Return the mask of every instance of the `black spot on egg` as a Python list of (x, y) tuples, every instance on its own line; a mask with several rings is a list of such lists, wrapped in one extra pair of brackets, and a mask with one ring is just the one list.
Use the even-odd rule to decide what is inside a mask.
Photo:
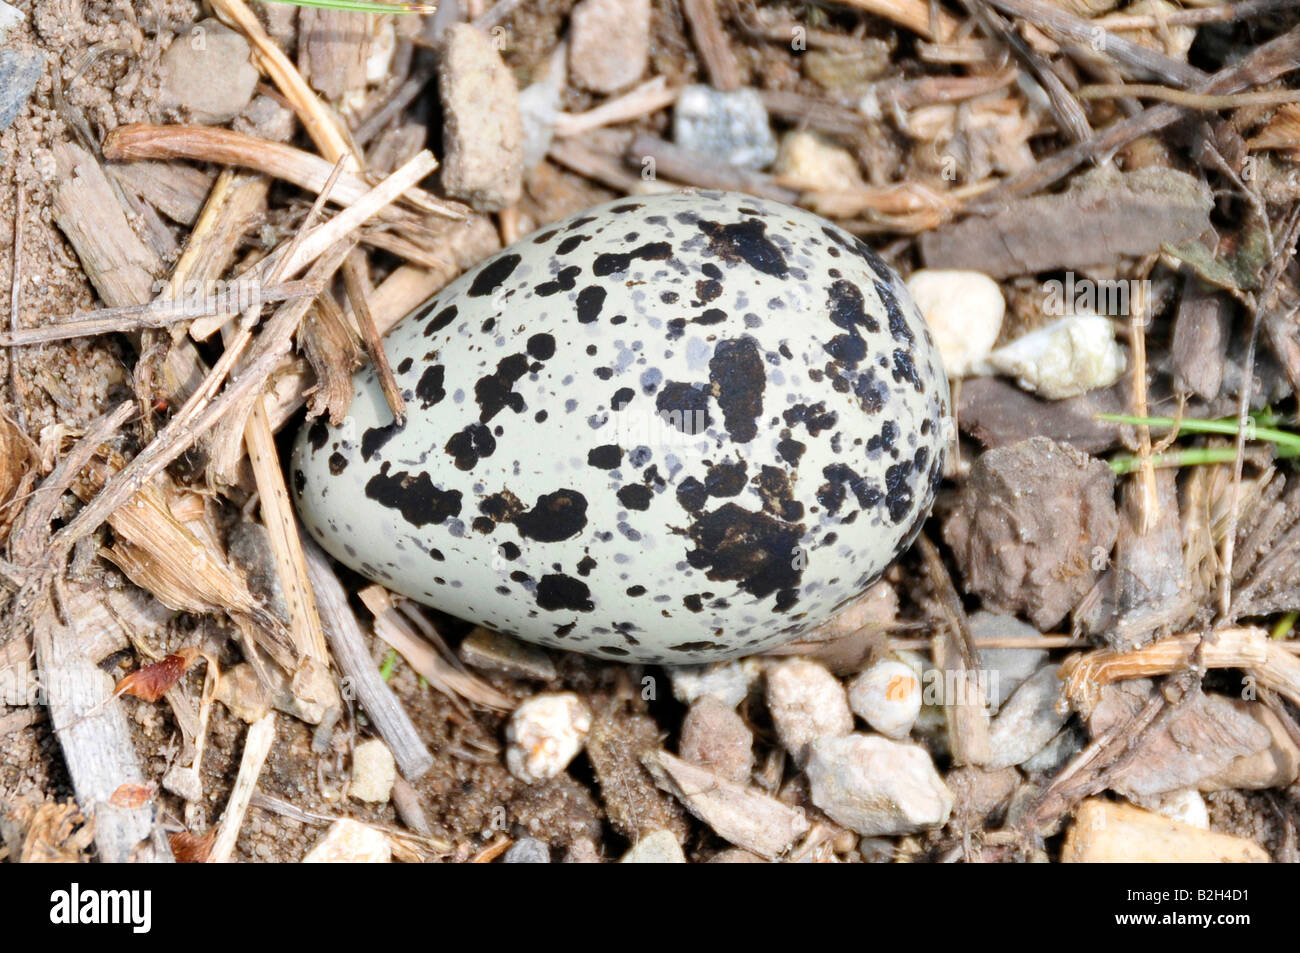
[(683, 434), (703, 434), (712, 423), (708, 413), (708, 403), (709, 393), (703, 385), (695, 385), (683, 382), (667, 381), (656, 398), (656, 406), (661, 419)]
[(431, 365), (424, 370), (416, 386), (415, 394), (420, 400), (422, 409), (428, 409), (441, 401), (446, 395), (444, 388), (445, 369), (440, 365)]
[(507, 280), (521, 261), (521, 256), (516, 253), (506, 253), (492, 259), (478, 272), (468, 290), (467, 295), (472, 298), (490, 295)]
[(383, 506), (398, 511), (406, 522), (417, 528), (432, 523), (441, 523), (460, 514), (462, 495), (459, 490), (448, 490), (435, 486), (426, 472), (413, 474), (403, 471), (389, 475), (390, 463), (384, 461), (379, 472), (368, 481), (365, 487), (366, 496)]
[(492, 455), (496, 448), (496, 441), (491, 431), (481, 423), (471, 423), (450, 438), (444, 447), (444, 452), (452, 457), (457, 468), (466, 471), (473, 470), (480, 460)]
[(736, 340), (723, 340), (717, 344), (713, 358), (709, 361), (710, 379), (714, 394), (723, 413), (725, 428), (736, 443), (745, 443), (753, 440), (757, 432), (756, 419), (761, 415), (763, 394), (766, 384), (766, 372), (755, 341), (752, 337), (746, 336)]
[(621, 504), (631, 510), (644, 511), (648, 509), (653, 495), (652, 491), (646, 486), (637, 484), (630, 484), (622, 487), (617, 491), (617, 498)]
[(715, 221), (699, 220), (697, 224), (707, 237), (710, 253), (728, 262), (745, 264), (765, 274), (783, 278), (788, 276), (788, 266), (782, 251), (766, 236), (766, 223), (753, 219), (741, 222), (723, 223)]
[(536, 602), (539, 607), (548, 611), (569, 610), (583, 612), (591, 612), (595, 608), (589, 587), (581, 580), (559, 573), (543, 575), (538, 582), (536, 589)]
[(548, 297), (564, 291), (571, 291), (576, 285), (576, 280), (583, 270), (577, 266), (569, 266), (560, 271), (553, 280), (537, 285), (535, 290), (539, 297)]
[(577, 313), (577, 319), (580, 323), (589, 324), (597, 321), (608, 293), (604, 287), (597, 285), (590, 285), (582, 289), (578, 294), (576, 303)]
[(598, 277), (603, 277), (626, 272), (634, 261), (665, 261), (672, 255), (672, 245), (667, 242), (655, 242), (645, 244), (627, 253), (607, 253), (596, 257), (593, 267), (593, 274)]
[(621, 461), (623, 452), (618, 445), (603, 445), (592, 449), (588, 452), (587, 461), (589, 466), (604, 470), (610, 470), (618, 467)]

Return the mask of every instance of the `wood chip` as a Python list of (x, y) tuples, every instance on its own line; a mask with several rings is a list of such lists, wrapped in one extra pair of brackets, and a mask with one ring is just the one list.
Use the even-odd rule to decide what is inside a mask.
[(1198, 828), (1126, 804), (1090, 798), (1081, 805), (1068, 831), (1062, 848), (1061, 861), (1065, 863), (1220, 863), (1233, 862), (1268, 863), (1270, 857), (1259, 845), (1248, 839)]
[(133, 746), (131, 729), (120, 701), (112, 697), (112, 681), (83, 651), (83, 634), (76, 622), (80, 601), (95, 598), (84, 588), (69, 585), (66, 592), (69, 625), (61, 624), (48, 600), (35, 607), (33, 634), (40, 681), (45, 688), (46, 702), (81, 808), (95, 819), (95, 842), (101, 862), (113, 863), (132, 861), (171, 861), (171, 851), (155, 820), (156, 803), (121, 808), (112, 804), (113, 794), (124, 785), (144, 785), (146, 781)]
[(304, 535), (303, 544), (309, 576), (320, 608), (322, 624), (335, 660), (342, 672), (347, 690), (358, 700), (391, 750), (403, 776), (412, 780), (419, 778), (433, 765), (433, 759), (405, 709), (391, 688), (382, 677), (371, 656), (364, 636), (348, 602), (348, 594), (336, 577), (328, 559), (316, 544)]
[(997, 278), (1068, 268), (1082, 269), (1126, 255), (1139, 256), (1161, 251), (1162, 246), (1197, 237), (1209, 229), (1212, 200), (1205, 186), (1193, 177), (1172, 169), (1152, 166), (1127, 174), (1103, 171), (1080, 177), (1067, 192), (1012, 202), (988, 218), (970, 218), (920, 237), (921, 252), (927, 267), (976, 270)]

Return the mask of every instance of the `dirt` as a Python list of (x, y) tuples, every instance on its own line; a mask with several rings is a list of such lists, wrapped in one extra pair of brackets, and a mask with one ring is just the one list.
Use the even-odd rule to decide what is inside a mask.
[[(587, 751), (551, 781), (527, 786), (510, 775), (502, 759), (504, 714), (472, 707), (435, 690), (381, 641), (371, 639), (370, 650), (435, 760), (412, 786), (433, 840), (447, 847), (425, 855), (459, 861), (496, 856), (505, 838), (536, 837), (550, 845), (555, 860), (615, 860), (642, 832), (669, 829), (694, 861), (709, 859), (729, 846), (652, 783), (639, 761), (648, 749), (674, 745), (686, 708), (671, 699), (666, 672), (570, 656), (556, 657), (558, 676), (548, 684), (481, 675), (514, 703), (543, 690), (578, 692), (596, 716)], [(1002, 447), (1007, 471), (992, 490), (998, 456), (983, 458), (960, 494), (949, 486), (926, 532), (944, 540), (966, 608), (998, 606), (1033, 618), (1044, 632), (1080, 621), (1079, 602), (1109, 564), (1115, 517), (1109, 471), (1097, 458), (1119, 444), (1093, 413), (1128, 409), (1130, 378), (1111, 387), (1050, 405), (998, 379), (972, 381), (960, 402), (968, 456)], [(0, 250), (21, 232), (18, 327), (42, 326), (100, 306), (81, 264), (51, 215), (57, 144), (72, 142), (94, 151), (107, 133), (127, 123), (166, 123), (182, 118), (159, 105), (159, 61), (170, 43), (204, 14), (200, 4), (183, 0), (20, 0), (28, 19), (7, 42), (41, 48), (50, 61), (28, 109), (0, 137)], [(250, 808), (236, 845), (234, 860), (297, 862), (317, 842), (333, 817), (346, 815), (394, 831), (410, 826), (395, 804), (372, 805), (347, 796), (352, 747), (377, 733), (363, 711), (351, 704), (323, 744), (307, 722), (281, 715), (257, 789), (265, 797)], [(133, 394), (140, 336), (104, 335), (55, 344), (0, 348), (0, 409), (35, 441), (62, 451), (90, 422)], [(804, 777), (785, 762), (766, 712), (752, 698), (740, 710), (758, 736), (754, 786), (817, 817), (827, 838), (818, 856), (855, 862), (867, 855), (936, 859), (979, 825), (1001, 826), (1022, 774), (953, 766), (931, 728), (917, 729), (959, 798), (951, 827), (900, 840), (893, 848), (865, 844), (817, 814)], [(849, 104), (889, 56), (898, 79), (926, 75), (912, 41), (876, 19), (863, 24), (856, 13), (799, 4), (776, 4), (785, 22), (807, 22), (825, 35), (871, 43), (875, 64), (819, 53), (813, 70), (790, 44), (763, 41), (730, 24), (728, 35), (747, 85)], [(208, 831), (220, 821), (239, 769), (248, 726), (221, 704), (213, 705), (202, 769), (204, 802), (191, 804), (160, 786), (184, 750), (181, 726), (169, 705), (124, 695), (121, 701), (146, 780), (157, 783), (158, 815), (165, 831)], [(44, 707), (0, 707), (0, 816), (74, 799), (74, 788)], [(955, 229), (917, 242), (901, 218), (862, 215), (851, 222), (859, 233), (887, 232), (892, 242), (871, 240), (902, 265), (971, 261), (1001, 277), (1032, 270), (988, 247), (998, 220), (967, 218), (974, 240)], [(1212, 828), (1255, 840), (1277, 859), (1295, 859), (1300, 786), (1258, 791), (1221, 791), (1206, 795)], [(230, 621), (181, 612), (103, 660), (100, 667), (115, 680), (183, 646), (204, 645), (227, 667), (243, 659)], [(541, 73), (575, 0), (538, 0), (506, 19), (503, 57), (522, 89)], [(841, 137), (872, 185), (937, 176), (935, 140), (912, 150), (895, 130), (865, 127)], [(619, 194), (558, 164), (543, 164), (526, 173), (520, 220), (538, 226)], [(671, 86), (703, 81), (700, 57), (679, 3), (654, 3), (648, 76), (663, 76)], [(1160, 251), (1158, 238), (1117, 249), (1106, 243), (1108, 219), (1087, 252), (1060, 235), (1055, 245), (1029, 241), (1043, 271), (1106, 260), (1101, 269), (1133, 268), (1132, 256)], [(940, 618), (915, 553), (888, 577), (902, 601), (890, 634), (929, 636)], [(114, 538), (102, 528), (76, 554), (71, 572), (83, 583), (151, 599), (96, 553)], [(1196, 172), (1181, 136), (1172, 132), (1126, 150), (1131, 169), (1148, 161)], [(248, 244), (265, 250), (292, 230), (301, 212), (301, 195), (279, 188), (266, 225)], [(1076, 209), (1058, 195), (1024, 199), (1009, 214), (1031, 239), (1044, 207), (1068, 222)], [(1010, 307), (1000, 343), (1035, 323), (1025, 278), (1005, 283)], [(15, 256), (0, 252), (0, 328), (10, 328)], [(1014, 161), (971, 133), (967, 144), (1001, 172), (1014, 172)], [(1242, 208), (1219, 205), (1212, 219), (1225, 235), (1249, 216)], [(600, 104), (600, 96), (568, 88), (562, 108), (576, 114)], [(1017, 505), (1034, 528), (1032, 540), (994, 517)], [(1151, 365), (1167, 367), (1170, 335), (1157, 328), (1151, 337)], [(1167, 559), (1176, 557), (1189, 536), (1183, 527), (1166, 524)], [(186, 698), (198, 700), (205, 681), (201, 665), (179, 682)], [(1230, 413), (1234, 369), (1208, 378), (1225, 382), (1214, 408)], [(637, 122), (634, 130), (667, 136), (666, 111)], [(56, 526), (72, 518), (79, 505), (69, 493), (52, 514)], [(1290, 608), (1282, 583), (1267, 589), (1269, 612)], [(1199, 195), (1184, 236), (1194, 238), (1206, 229)], [(854, 671), (886, 643), (883, 635), (854, 655)], [(1269, 355), (1273, 377), (1286, 392), (1288, 365)], [(1267, 522), (1258, 510), (1245, 525), (1277, 525), (1279, 538), (1294, 520)], [(1242, 131), (1217, 129), (1212, 141), (1242, 143)], [(453, 648), (466, 628), (439, 618)], [(198, 479), (196, 460), (184, 459), (172, 471)], [(221, 500), (223, 523), (241, 518), (238, 505)], [(276, 10), (274, 35), (285, 36), (286, 13)], [(416, 103), (412, 114), (435, 120), (428, 103)], [(1232, 692), (1232, 676), (1206, 688)], [(1131, 647), (1155, 638), (1158, 620)], [(1161, 481), (1166, 504), (1176, 495), (1169, 482)], [(1007, 859), (1042, 855), (1016, 848)], [(1256, 538), (1252, 558), (1269, 548)], [(376, 278), (393, 265), (381, 257)], [(661, 689), (646, 695), (644, 678)]]

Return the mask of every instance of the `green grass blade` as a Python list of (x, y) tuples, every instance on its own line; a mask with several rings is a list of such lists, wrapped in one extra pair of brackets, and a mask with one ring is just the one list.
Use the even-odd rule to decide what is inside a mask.
[[(1185, 466), (1230, 463), (1236, 459), (1235, 447), (1221, 447), (1217, 448), (1192, 448), (1151, 454), (1152, 465), (1157, 468), (1175, 468)], [(1135, 455), (1124, 454), (1115, 456), (1107, 462), (1116, 475), (1124, 475), (1137, 471), (1140, 467), (1141, 458)], [(1279, 446), (1276, 455), (1279, 459), (1290, 458), (1300, 456), (1300, 448)]]
[[(1237, 435), (1240, 423), (1236, 419), (1214, 420), (1185, 419), (1179, 420), (1168, 417), (1144, 417), (1115, 414), (1098, 414), (1095, 419), (1122, 424), (1167, 429), (1179, 428), (1180, 432), (1229, 435)], [(1252, 439), (1267, 441), (1300, 452), (1300, 435), (1271, 427), (1255, 425), (1249, 428), (1247, 436)]]

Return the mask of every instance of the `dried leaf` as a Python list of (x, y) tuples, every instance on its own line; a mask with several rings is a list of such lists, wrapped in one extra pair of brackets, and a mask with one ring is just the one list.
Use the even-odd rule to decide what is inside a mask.
[(126, 809), (136, 809), (147, 803), (155, 796), (158, 786), (156, 782), (151, 781), (144, 784), (125, 783), (118, 787), (110, 797), (109, 801), (114, 806)]
[[(252, 593), (243, 574), (229, 563), (213, 529), (206, 520), (190, 518), (202, 512), (193, 492), (182, 488), (164, 474), (142, 487), (127, 505), (117, 508), (108, 519), (118, 541), (104, 554), (137, 585), (153, 594), (162, 604), (174, 610), (205, 614), (226, 614), (285, 670), (293, 673), (299, 664), (285, 627)], [(84, 501), (93, 497), (122, 463), (116, 458), (103, 462), (97, 461), (84, 469), (73, 489)]]
[(190, 646), (166, 657), (157, 663), (153, 663), (129, 674), (119, 681), (115, 689), (115, 695), (130, 694), (152, 703), (161, 698), (185, 673), (194, 663), (200, 655), (199, 650)]
[(196, 835), (186, 831), (177, 832), (169, 835), (169, 842), (176, 861), (180, 863), (205, 863), (213, 845), (217, 830), (214, 828), (201, 835)]
[(1293, 158), (1300, 155), (1300, 104), (1287, 104), (1279, 107), (1270, 119), (1257, 135), (1246, 141), (1246, 147), (1251, 150), (1279, 150), (1291, 152)]
[(27, 435), (6, 417), (0, 414), (0, 543), (6, 538), (10, 527), (18, 512), (18, 507), (10, 504), (25, 496), (34, 481), (36, 457), (35, 449)]
[(28, 809), (17, 812), (16, 819), (20, 825), (26, 825), (26, 834), (18, 856), (21, 863), (80, 863), (85, 859), (82, 855), (93, 839), (94, 823), (86, 820), (75, 802), (70, 801), (65, 803), (43, 803), (33, 812)]

